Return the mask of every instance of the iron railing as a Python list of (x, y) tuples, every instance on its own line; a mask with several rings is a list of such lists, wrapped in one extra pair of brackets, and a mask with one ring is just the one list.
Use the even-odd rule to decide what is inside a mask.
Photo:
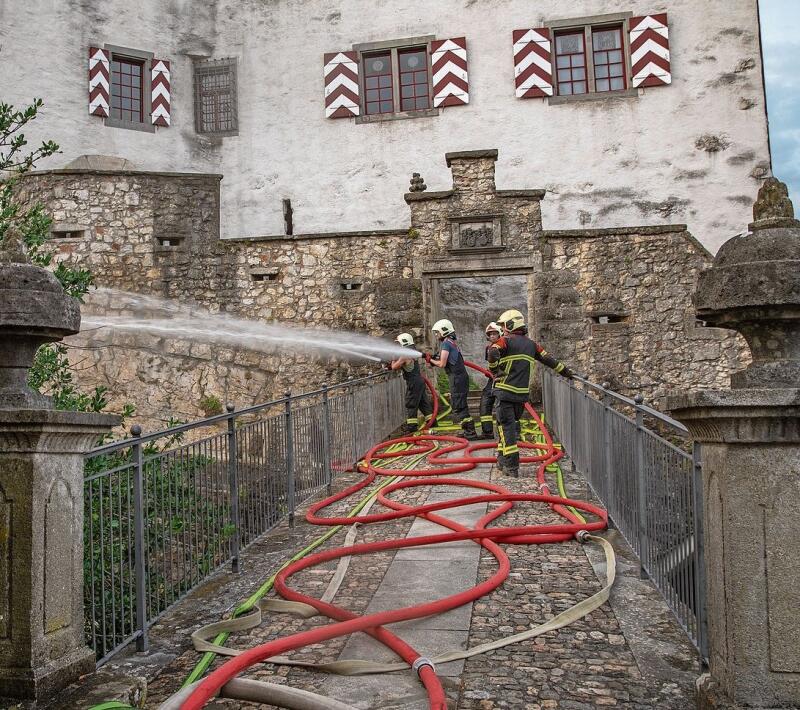
[(703, 546), (703, 516), (700, 444), (689, 440), (687, 430), (681, 423), (644, 404), (640, 395), (633, 399), (579, 377), (571, 381), (542, 369), (544, 409), (549, 424), (563, 445), (576, 470), (582, 474), (597, 497), (607, 509), (610, 521), (624, 537), (639, 557), (642, 572), (652, 580), (704, 659), (708, 656), (705, 605), (705, 566)]
[(131, 427), (131, 438), (94, 448), (85, 457), (85, 517), (84, 540), (85, 619), (87, 643), (95, 650), (98, 666), (134, 640), (139, 650), (147, 650), (147, 628), (163, 613), (227, 561), (238, 571), (240, 551), (286, 518), (293, 525), (296, 507), (332, 483), (335, 472), (350, 469), (370, 447), (387, 436), (405, 420), (402, 378), (379, 374), (294, 396), (287, 392), (284, 398), (237, 411), (229, 407), (226, 413), (143, 436), (138, 426)]

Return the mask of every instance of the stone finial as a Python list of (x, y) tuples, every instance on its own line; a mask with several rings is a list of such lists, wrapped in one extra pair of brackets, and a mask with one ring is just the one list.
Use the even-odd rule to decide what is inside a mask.
[(0, 243), (0, 263), (12, 264), (17, 263), (30, 263), (25, 251), (22, 238), (17, 228), (12, 225), (7, 229), (4, 240)]
[(773, 177), (769, 177), (764, 182), (759, 190), (757, 199), (753, 207), (753, 217), (754, 221), (750, 226), (751, 232), (767, 227), (788, 226), (786, 227), (800, 226), (800, 222), (795, 219), (793, 204), (789, 197), (787, 185)]
[(800, 222), (794, 219), (792, 207), (785, 185), (770, 177), (761, 188), (754, 210), (755, 222), (750, 225), (751, 233), (732, 238), (721, 247), (710, 269), (700, 275), (694, 299), (698, 317), (713, 326), (733, 329), (742, 333), (749, 345), (753, 358), (752, 364), (744, 370), (733, 374), (731, 388), (793, 388), (800, 384)]
[(424, 181), (420, 174), (415, 172), (413, 173), (410, 181), (410, 185), (409, 192), (423, 192), (427, 190), (427, 186)]
[(28, 263), (10, 262), (0, 262), (0, 410), (17, 409), (52, 409), (52, 399), (30, 389), (27, 384), (27, 374), (39, 346), (78, 332), (80, 325), (80, 311), (78, 301), (66, 295), (62, 287), (53, 274), (45, 269)]

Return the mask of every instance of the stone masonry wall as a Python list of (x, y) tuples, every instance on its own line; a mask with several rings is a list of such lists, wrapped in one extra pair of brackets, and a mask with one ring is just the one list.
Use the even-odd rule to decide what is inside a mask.
[[(533, 333), (547, 349), (578, 365), (594, 380), (607, 380), (624, 392), (642, 391), (651, 399), (672, 388), (722, 385), (741, 360), (741, 344), (723, 331), (695, 328), (690, 301), (697, 273), (708, 264), (709, 256), (681, 227), (545, 232), (541, 215), (542, 190), (497, 190), (495, 183), (496, 150), (446, 154), (454, 181), (450, 189), (406, 194), (413, 226), (408, 230), (311, 234), (243, 240), (219, 240), (219, 176), (76, 169), (32, 173), (24, 178), (18, 195), (24, 203), (42, 202), (53, 218), (55, 260), (70, 259), (92, 270), (99, 286), (157, 296), (238, 317), (287, 323), (287, 343), (280, 356), (180, 339), (97, 330), (69, 340), (83, 386), (108, 385), (112, 409), (133, 401), (139, 421), (148, 429), (163, 426), (171, 416), (186, 419), (207, 415), (209, 399), (244, 406), (280, 396), (287, 388), (299, 392), (367, 371), (364, 367), (307, 356), (292, 349), (290, 325), (349, 330), (391, 337), (405, 329), (431, 347), (429, 328), (434, 319), (448, 315), (437, 311), (437, 284), (441, 278), (484, 279), (491, 276), (522, 275), (514, 303), (486, 303), (499, 309), (527, 306)], [(491, 244), (454, 243), (454, 233), (473, 222), (485, 224)], [(592, 321), (601, 315), (619, 315), (622, 321), (605, 325)]]
[(699, 272), (710, 265), (710, 255), (681, 225), (670, 227), (545, 232), (542, 271), (536, 277), (535, 296), (538, 336), (544, 343), (559, 343), (559, 354), (576, 363), (596, 381), (608, 381), (614, 389), (630, 394), (640, 392), (651, 402), (686, 386), (728, 387), (730, 373), (748, 361), (748, 350), (742, 337), (729, 330), (702, 327), (696, 320), (691, 299)]

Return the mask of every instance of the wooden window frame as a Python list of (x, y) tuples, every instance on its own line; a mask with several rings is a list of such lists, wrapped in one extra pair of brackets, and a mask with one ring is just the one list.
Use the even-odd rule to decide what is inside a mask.
[[(602, 15), (555, 20), (543, 24), (551, 30), (551, 61), (553, 69), (553, 83), (554, 95), (548, 98), (549, 105), (577, 102), (639, 97), (639, 89), (631, 88), (630, 27), (630, 19), (633, 15), (632, 11)], [(625, 89), (604, 91), (597, 92), (595, 81), (595, 70), (592, 32), (619, 27), (622, 34), (622, 41)], [(584, 32), (584, 45), (587, 76), (587, 93), (574, 95), (558, 95), (556, 35), (580, 31)]]
[[(589, 61), (586, 42), (587, 40), (587, 33), (573, 30), (563, 30), (553, 35), (552, 50), (554, 61), (552, 65), (555, 79), (554, 84), (554, 95), (567, 97), (576, 96), (583, 96), (591, 91), (592, 84), (589, 79)], [(559, 77), (559, 73), (562, 69), (558, 68), (558, 59), (561, 57), (570, 57), (579, 55), (582, 54), (584, 63), (582, 67), (573, 67), (570, 58), (570, 66), (566, 68), (570, 73), (570, 77), (569, 81), (562, 82)], [(558, 39), (562, 37), (574, 37), (581, 37), (582, 45), (581, 52), (571, 52), (567, 54), (559, 54), (557, 50)], [(574, 69), (583, 68), (584, 74), (583, 81), (574, 78)], [(560, 94), (560, 87), (562, 83), (565, 84), (570, 84), (571, 90), (570, 94)], [(575, 83), (583, 83), (585, 86), (585, 91), (578, 93), (574, 93)]]
[[(153, 54), (135, 49), (105, 44), (104, 49), (109, 54), (109, 92), (111, 92), (111, 63), (116, 60), (125, 60), (142, 64), (142, 122), (131, 121), (110, 116), (104, 119), (104, 124), (108, 127), (128, 129), (154, 133), (156, 128), (152, 123), (151, 115), (152, 109), (152, 100), (151, 83)], [(111, 97), (109, 94), (109, 114), (110, 112)]]
[[(238, 63), (236, 58), (227, 58), (200, 60), (193, 62), (193, 85), (195, 130), (197, 134), (203, 135), (223, 137), (238, 136), (239, 132), (238, 107)], [(225, 69), (230, 75), (231, 110), (233, 115), (234, 128), (222, 130), (202, 130), (202, 112), (201, 77), (206, 73), (218, 72)]]
[[(368, 43), (353, 44), (353, 50), (358, 53), (360, 90), (359, 94), (360, 114), (355, 120), (356, 124), (435, 116), (439, 116), (439, 109), (433, 106), (433, 80), (431, 43), (436, 39), (435, 35), (428, 35), (402, 39)], [(420, 49), (424, 47), (427, 55), (428, 90), (430, 108), (410, 111), (400, 111), (401, 101), (399, 53), (405, 50)], [(386, 51), (391, 55), (392, 73), (392, 100), (394, 109), (392, 113), (366, 115), (366, 78), (363, 57)]]

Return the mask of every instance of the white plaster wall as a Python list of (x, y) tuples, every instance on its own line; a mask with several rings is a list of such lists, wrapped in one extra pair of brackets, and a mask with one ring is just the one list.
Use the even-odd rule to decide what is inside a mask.
[[(200, 3), (189, 0), (98, 0), (0, 0), (0, 74), (3, 78), (2, 100), (20, 103), (33, 95), (45, 97), (49, 108), (30, 137), (53, 137), (65, 152), (49, 161), (52, 168), (87, 152), (125, 156), (143, 169), (222, 172), (222, 233), (226, 237), (282, 233), (281, 198), (292, 198), (296, 233), (403, 227), (410, 215), (402, 198), (413, 170), (421, 173), (432, 191), (451, 186), (444, 152), (498, 147), (497, 182), (500, 188), (548, 188), (543, 208), (544, 228), (603, 227), (686, 222), (694, 235), (712, 250), (746, 226), (759, 181), (749, 176), (754, 167), (769, 160), (758, 38), (756, 0), (571, 0), (445, 0), (411, 4), (397, 0), (214, 0)], [(639, 91), (639, 97), (550, 105), (544, 100), (517, 100), (514, 95), (511, 30), (542, 25), (545, 21), (627, 10), (637, 14), (669, 12), (673, 85)], [(350, 119), (324, 119), (322, 53), (350, 49), (352, 44), (427, 34), (443, 38), (466, 35), (469, 50), (470, 106), (448, 108), (435, 117), (357, 125)], [(147, 50), (172, 61), (173, 126), (153, 134), (107, 128), (87, 111), (87, 47), (107, 43)], [(193, 126), (191, 56), (239, 57), (239, 137), (218, 139), (196, 136)], [(729, 146), (712, 154), (694, 147), (704, 133), (721, 137)], [(752, 59), (753, 68), (735, 73), (738, 63)], [(756, 102), (750, 110), (739, 109), (741, 97)]]

